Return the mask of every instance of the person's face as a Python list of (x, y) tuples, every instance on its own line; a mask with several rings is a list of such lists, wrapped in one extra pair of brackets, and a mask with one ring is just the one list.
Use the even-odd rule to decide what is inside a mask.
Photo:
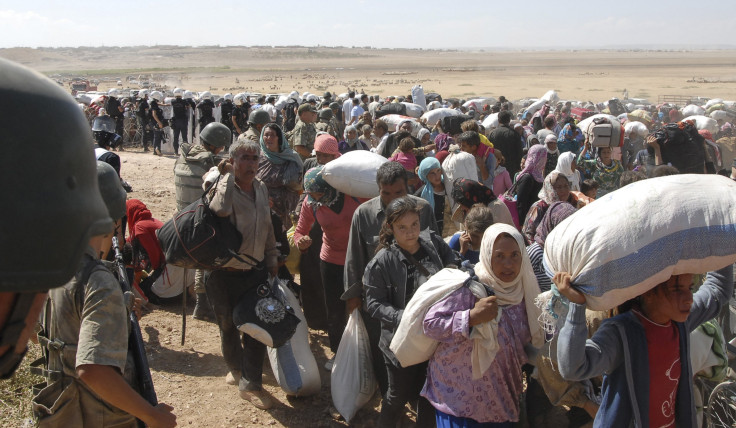
[(314, 200), (314, 201), (319, 202), (324, 195), (324, 192), (308, 192), (310, 197)]
[[(472, 233), (468, 232), (468, 235), (470, 238), (471, 245), (473, 250), (478, 251), (480, 250), (481, 242), (482, 244), (483, 233)], [(467, 231), (467, 227), (466, 225), (466, 229)]]
[(316, 151), (316, 157), (317, 161), (320, 165), (324, 165), (329, 162), (335, 159), (337, 155)]
[(430, 170), (427, 174), (427, 179), (430, 184), (435, 187), (441, 186), (442, 182), (442, 169), (440, 168), (435, 168)]
[(351, 140), (354, 140), (356, 137), (357, 139), (357, 133), (356, 131), (351, 129), (352, 130), (347, 131), (347, 138)]
[(651, 306), (663, 315), (676, 322), (684, 322), (688, 318), (693, 302), (693, 294), (692, 290), (693, 282), (693, 274), (684, 274), (682, 275), (672, 276), (666, 283), (657, 287), (651, 294)]
[(280, 151), (278, 135), (276, 131), (271, 128), (267, 128), (263, 133), (263, 139), (266, 146), (271, 152), (278, 152)]
[(557, 142), (555, 141), (551, 141), (547, 143), (546, 144), (547, 148), (552, 151), (558, 150), (557, 149)]
[(376, 127), (373, 132), (376, 136), (376, 137), (380, 138), (384, 136), (386, 132), (385, 130), (379, 127)]
[(400, 179), (395, 182), (391, 184), (385, 184), (379, 185), (380, 189), (380, 195), (381, 201), (384, 205), (388, 205), (392, 201), (407, 194), (407, 183), (403, 180)]
[(253, 151), (240, 150), (234, 154), (234, 157), (229, 158), (233, 166), (233, 171), (236, 181), (239, 185), (247, 186), (251, 184), (256, 175), (259, 162), (259, 155)]
[(402, 130), (411, 133), (411, 132), (413, 128), (410, 122), (405, 122), (400, 126), (400, 130)]
[(368, 128), (363, 131), (363, 135), (365, 138), (369, 138), (371, 134), (372, 130), (369, 128)]
[(596, 199), (597, 195), (597, 189), (591, 189), (583, 193), (590, 198), (595, 199)]
[(522, 262), (522, 256), (521, 251), (515, 239), (505, 236), (499, 236), (494, 243), (492, 251), (492, 270), (496, 277), (505, 282), (512, 282), (519, 275)]
[(369, 112), (365, 112), (361, 117), (363, 122), (366, 123), (370, 123), (371, 121), (371, 115)]
[(570, 188), (568, 180), (559, 174), (556, 181), (553, 185), (553, 188), (560, 201), (567, 201), (569, 197), (570, 193)]
[(430, 138), (430, 134), (424, 134), (421, 140), (421, 144), (424, 146), (428, 145), (431, 143)]
[(576, 162), (572, 161), (574, 162), (571, 162), (570, 167), (571, 167), (571, 171), (574, 173), (576, 170)]
[(471, 145), (464, 141), (461, 141), (460, 146), (461, 150), (464, 152), (474, 155), (478, 148), (479, 147)]
[(611, 163), (612, 157), (612, 149), (609, 147), (604, 147), (600, 149), (600, 158), (603, 163), (603, 164), (608, 165)]
[(520, 137), (523, 133), (523, 127), (515, 127), (514, 130)]
[(418, 239), (420, 230), (420, 226), (419, 215), (414, 212), (408, 212), (393, 222), (392, 229), (395, 240), (400, 247), (407, 250), (414, 249), (418, 243)]
[(526, 158), (527, 157), (522, 157), (520, 165), (521, 167), (521, 169), (523, 169), (525, 164)]

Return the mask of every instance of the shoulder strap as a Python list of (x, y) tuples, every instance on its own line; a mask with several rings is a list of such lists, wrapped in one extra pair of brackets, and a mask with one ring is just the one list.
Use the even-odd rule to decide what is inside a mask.
[(426, 277), (432, 276), (430, 275), (432, 274), (428, 271), (426, 267), (420, 264), (413, 256), (403, 249), (399, 247), (400, 250), (410, 263), (412, 263), (417, 269), (420, 273)]

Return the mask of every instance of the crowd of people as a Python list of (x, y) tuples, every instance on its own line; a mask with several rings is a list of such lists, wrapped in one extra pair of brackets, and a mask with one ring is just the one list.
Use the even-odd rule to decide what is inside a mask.
[[(655, 132), (670, 121), (679, 122), (672, 106), (655, 107), (647, 138), (633, 131), (625, 136), (622, 148), (594, 145), (571, 111), (571, 103), (548, 103), (533, 113), (504, 99), (476, 110), (448, 101), (445, 106), (461, 113), (462, 122), (439, 121), (432, 125), (410, 118), (391, 125), (380, 118), (383, 107), (413, 99), (349, 93), (345, 98), (289, 95), (287, 104), (276, 106), (274, 97), (251, 101), (246, 95), (225, 95), (221, 101), (222, 121), (214, 121), (212, 94), (198, 95), (176, 88), (171, 104), (174, 116), (166, 124), (160, 109), (164, 94), (140, 91), (133, 107), (145, 132), (144, 151), (152, 140), (153, 154), (161, 154), (161, 133), (166, 125), (174, 128), (175, 174), (179, 210), (207, 193), (211, 211), (235, 225), (243, 239), (235, 257), (218, 269), (197, 271), (195, 318), (214, 320), (219, 330), (228, 384), (237, 385), (240, 397), (261, 410), (276, 405), (262, 384), (265, 343), (238, 330), (232, 316), (238, 303), (255, 295), (270, 276), (295, 281), (286, 265), (291, 251), (300, 252), (300, 286), (303, 309), (309, 327), (326, 331), (332, 356), (324, 368), (331, 371), (349, 313), (360, 310), (368, 333), (372, 366), (382, 397), (378, 426), (397, 426), (408, 402), (416, 408), (416, 426), (461, 427), (510, 427), (522, 420), (533, 421), (539, 402), (576, 408), (599, 426), (690, 426), (695, 421), (686, 336), (703, 321), (715, 317), (733, 295), (732, 268), (708, 273), (696, 294), (692, 292), (693, 275), (676, 275), (642, 296), (628, 310), (587, 331), (585, 295), (571, 286), (570, 275), (562, 271), (550, 279), (543, 266), (544, 245), (550, 232), (565, 219), (608, 194), (635, 181), (681, 173), (666, 160)], [(82, 393), (80, 427), (133, 423), (134, 416), (152, 426), (173, 426), (176, 420), (169, 405), (153, 406), (133, 395), (122, 334), (114, 325), (127, 325), (125, 303), (114, 278), (98, 261), (108, 258), (113, 233), (125, 239), (133, 285), (149, 300), (160, 300), (153, 283), (165, 268), (164, 252), (154, 233), (161, 226), (142, 201), (126, 198), (120, 182), (99, 186), (108, 209), (103, 226), (85, 231), (91, 241), (72, 281), (66, 276), (48, 296), (55, 322), (44, 326), (41, 344), (51, 350), (56, 339), (75, 345), (73, 352), (55, 350), (62, 364), (48, 361), (49, 382), (65, 380), (48, 394), (55, 399), (72, 384)], [(446, 267), (469, 272), (478, 288), (461, 287), (430, 307), (423, 321), (424, 334), (440, 343), (429, 361), (404, 368), (389, 347), (407, 306), (423, 284)], [(347, 153), (364, 150), (387, 158), (376, 172), (376, 197), (367, 200), (343, 193), (325, 180), (325, 166)], [(553, 288), (571, 302), (567, 322), (553, 340), (545, 335), (535, 297)], [(121, 170), (111, 129), (94, 131), (99, 171), (109, 168), (117, 180)], [(723, 169), (725, 156), (700, 139), (703, 161), (699, 173), (720, 173), (736, 179), (736, 162), (730, 172)], [(50, 425), (57, 409), (40, 398), (33, 408)], [(703, 136), (711, 142), (730, 137), (731, 122), (723, 120), (716, 135)], [(99, 117), (123, 111), (112, 92), (104, 110), (95, 113)], [(654, 368), (669, 360), (679, 360), (668, 372), (675, 384)], [(497, 113), (498, 127), (486, 130), (480, 123)], [(197, 116), (199, 144), (188, 143), (187, 133), (194, 133)], [(59, 330), (58, 321), (72, 317), (79, 323)], [(483, 335), (483, 349), (476, 347), (478, 335)], [(651, 387), (633, 379), (650, 379)]]

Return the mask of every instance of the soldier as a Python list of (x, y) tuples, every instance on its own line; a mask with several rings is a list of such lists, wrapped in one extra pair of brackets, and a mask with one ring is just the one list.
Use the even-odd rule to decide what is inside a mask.
[(193, 142), (195, 135), (195, 131), (196, 127), (194, 119), (196, 115), (196, 104), (193, 92), (186, 90), (183, 95), (183, 98), (189, 107), (189, 113), (187, 116), (187, 120), (189, 121), (189, 125), (187, 127), (187, 133), (191, 136), (191, 140), (187, 140), (187, 142), (191, 141)]
[[(116, 87), (108, 91), (108, 98), (104, 107), (108, 115), (115, 120), (115, 133), (120, 136), (124, 135), (124, 109), (118, 99), (120, 92)], [(122, 142), (122, 138), (117, 148), (123, 151)]]
[(234, 107), (231, 120), (232, 124), (233, 132), (236, 137), (245, 132), (247, 128), (246, 123), (246, 118), (248, 114), (249, 104), (247, 103), (245, 95), (241, 93), (234, 97)]
[(342, 111), (338, 102), (330, 102), (329, 107), (333, 113), (333, 118), (332, 122), (333, 128), (338, 136), (342, 136), (344, 132), (345, 126), (344, 122), (340, 119), (340, 115)]
[[(227, 93), (223, 96), (223, 100), (220, 106), (221, 112), (221, 123), (228, 127), (232, 134), (233, 129), (232, 120), (232, 115), (234, 107), (233, 101), (233, 97), (231, 93)], [(230, 143), (226, 146), (229, 147)]]
[(175, 155), (179, 155), (179, 136), (181, 135), (183, 143), (188, 141), (187, 135), (188, 123), (190, 112), (189, 108), (189, 103), (183, 99), (183, 95), (184, 91), (180, 88), (175, 88), (173, 92), (175, 97), (171, 104), (173, 112), (172, 128), (174, 133), (173, 144)]
[(158, 91), (153, 91), (151, 94), (151, 100), (149, 112), (150, 116), (149, 117), (154, 129), (153, 134), (153, 154), (161, 156), (162, 155), (161, 148), (163, 137), (163, 130), (165, 126), (163, 114), (163, 110), (159, 107), (159, 103), (163, 102), (163, 94)]
[[(149, 426), (176, 426), (176, 416), (172, 413), (173, 407), (163, 403), (153, 406), (131, 387), (136, 384), (134, 367), (128, 365), (129, 312), (133, 307), (132, 294), (124, 295), (116, 278), (101, 262), (111, 245), (112, 229), (91, 238), (74, 278), (62, 287), (50, 290), (42, 322), (42, 329), (38, 334), (39, 343), (45, 348), (47, 385), (33, 399), (34, 413), (39, 420), (39, 425), (95, 427), (104, 426), (137, 427), (136, 417)], [(109, 215), (117, 223), (125, 215), (126, 195), (114, 170), (105, 162), (97, 162), (98, 184)], [(56, 411), (55, 405), (62, 395), (70, 401)], [(43, 421), (53, 416), (53, 421)]]
[[(2, 228), (0, 243), (3, 255), (0, 262), (0, 379), (7, 379), (13, 374), (23, 358), (49, 289), (62, 286), (72, 277), (91, 236), (112, 231), (113, 225), (98, 189), (95, 162), (89, 152), (89, 142), (92, 138), (89, 124), (74, 99), (53, 81), (14, 62), (0, 59), (0, 124), (4, 137), (1, 143), (4, 155), (0, 157), (0, 180), (7, 185), (3, 193), (16, 209), (1, 210), (0, 223), (14, 226)], [(25, 157), (30, 146), (45, 153), (33, 161), (33, 168), (17, 160)], [(35, 126), (39, 110), (49, 115), (43, 127)], [(29, 239), (29, 230), (42, 239)], [(52, 244), (55, 251), (47, 251)], [(29, 191), (33, 188), (46, 191)]]
[(294, 150), (304, 159), (310, 158), (316, 136), (316, 131), (314, 123), (317, 118), (317, 110), (309, 103), (305, 103), (298, 107), (298, 115), (299, 119), (295, 127), (287, 136)]
[[(177, 160), (174, 167), (177, 210), (181, 210), (202, 196), (203, 176), (218, 163), (214, 156), (221, 152), (224, 147), (231, 142), (231, 131), (221, 123), (210, 123), (200, 133), (200, 144), (196, 145), (187, 143), (181, 145), (181, 155)], [(194, 290), (196, 294), (196, 303), (192, 318), (202, 320), (214, 320), (214, 316), (207, 300), (203, 281), (204, 271), (198, 269), (195, 273), (195, 279)]]
[(151, 140), (151, 132), (148, 115), (149, 108), (148, 97), (149, 92), (146, 88), (138, 92), (139, 101), (137, 102), (136, 112), (138, 128), (140, 131), (144, 152), (149, 152), (148, 146)]
[(238, 141), (245, 139), (253, 141), (258, 143), (260, 139), (261, 132), (264, 126), (270, 122), (270, 117), (268, 113), (263, 110), (259, 109), (251, 112), (248, 119), (248, 123), (249, 127), (247, 131), (242, 136), (238, 137)]
[(337, 138), (335, 130), (332, 126), (333, 126), (333, 122), (334, 116), (331, 109), (326, 108), (320, 110), (318, 114), (318, 118), (319, 122), (315, 124), (316, 131), (321, 132), (325, 132)]
[(201, 94), (199, 103), (197, 104), (197, 108), (199, 111), (200, 116), (199, 120), (199, 124), (200, 134), (206, 125), (214, 121), (213, 111), (215, 107), (214, 103), (212, 100), (212, 94), (208, 91), (206, 91)]

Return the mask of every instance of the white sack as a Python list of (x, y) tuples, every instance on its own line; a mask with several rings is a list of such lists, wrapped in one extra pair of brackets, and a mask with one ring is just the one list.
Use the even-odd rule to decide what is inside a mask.
[(712, 112), (711, 111), (710, 118), (711, 118), (717, 121), (718, 120), (722, 120), (726, 121), (732, 118), (733, 116), (728, 113), (727, 111), (723, 110), (717, 110)]
[(285, 298), (287, 304), (293, 308), (300, 321), (294, 334), (285, 344), (276, 349), (268, 347), (268, 357), (275, 378), (282, 389), (287, 395), (301, 397), (319, 394), (321, 386), (320, 370), (310, 348), (308, 334), (307, 321), (301, 309), (299, 302), (284, 282), (280, 279), (279, 287)]
[(406, 106), (406, 110), (407, 116), (414, 118), (418, 118), (421, 117), (425, 110), (422, 106), (414, 103), (404, 102), (401, 103)]
[(417, 121), (417, 119), (409, 116), (405, 116), (396, 114), (390, 114), (381, 117), (380, 119), (384, 121), (387, 125), (389, 132), (395, 132), (399, 124), (404, 121), (408, 120), (412, 122), (412, 127), (411, 135), (416, 136), (419, 131), (422, 127)]
[(187, 288), (194, 285), (195, 269), (186, 269), (169, 264), (167, 264), (161, 274), (151, 286), (152, 291), (158, 296), (162, 298), (170, 298), (181, 294), (183, 289)]
[(463, 104), (463, 107), (475, 109), (477, 112), (481, 112), (484, 106), (489, 105), (494, 105), (497, 101), (495, 98), (491, 97), (489, 98), (478, 98), (467, 101)]
[(483, 120), (482, 124), (486, 131), (489, 131), (498, 127), (499, 126), (498, 113), (492, 113)]
[(682, 108), (681, 112), (683, 116), (691, 116), (702, 115), (705, 113), (705, 109), (701, 107), (696, 105), (690, 104), (683, 108)]
[(649, 132), (647, 127), (644, 123), (640, 122), (627, 122), (624, 126), (626, 135), (630, 134), (632, 131), (636, 132), (639, 136), (643, 137), (647, 136)]
[(356, 307), (349, 317), (336, 354), (331, 374), (331, 393), (334, 406), (348, 423), (352, 419), (359, 409), (369, 402), (378, 386), (373, 369), (371, 348), (367, 332), (361, 317), (360, 312)]
[(551, 277), (557, 272), (569, 272), (576, 288), (586, 294), (588, 308), (594, 310), (608, 310), (653, 288), (673, 275), (704, 272), (719, 269), (736, 262), (736, 182), (725, 177), (714, 175), (685, 174), (655, 178), (640, 181), (608, 194), (566, 219), (549, 234), (544, 249), (544, 264), (547, 274)]
[(684, 120), (690, 120), (694, 121), (698, 130), (707, 130), (714, 134), (718, 133), (719, 127), (716, 119), (711, 118), (701, 115), (694, 116), (690, 116), (685, 118)]
[(423, 111), (427, 109), (427, 104), (425, 94), (422, 85), (416, 85), (411, 88), (412, 99), (414, 103), (422, 107)]
[(717, 98), (716, 98), (708, 101), (704, 106), (705, 109), (707, 109), (713, 105), (720, 104), (724, 102), (723, 99)]
[(426, 123), (426, 125), (431, 127), (435, 125), (439, 121), (443, 118), (449, 116), (457, 116), (463, 114), (455, 109), (447, 108), (437, 108), (423, 114), (420, 119)]
[(372, 198), (379, 195), (379, 190), (376, 182), (377, 168), (389, 160), (375, 153), (365, 150), (356, 150), (347, 153), (332, 161), (325, 165), (322, 173), (326, 182), (339, 191), (347, 195), (360, 198)]
[(543, 100), (547, 102), (551, 105), (556, 103), (559, 101), (559, 97), (556, 91), (552, 90), (548, 90), (541, 98), (541, 100)]
[(429, 111), (443, 107), (442, 106), (442, 104), (438, 101), (431, 101), (427, 106), (427, 111)]

